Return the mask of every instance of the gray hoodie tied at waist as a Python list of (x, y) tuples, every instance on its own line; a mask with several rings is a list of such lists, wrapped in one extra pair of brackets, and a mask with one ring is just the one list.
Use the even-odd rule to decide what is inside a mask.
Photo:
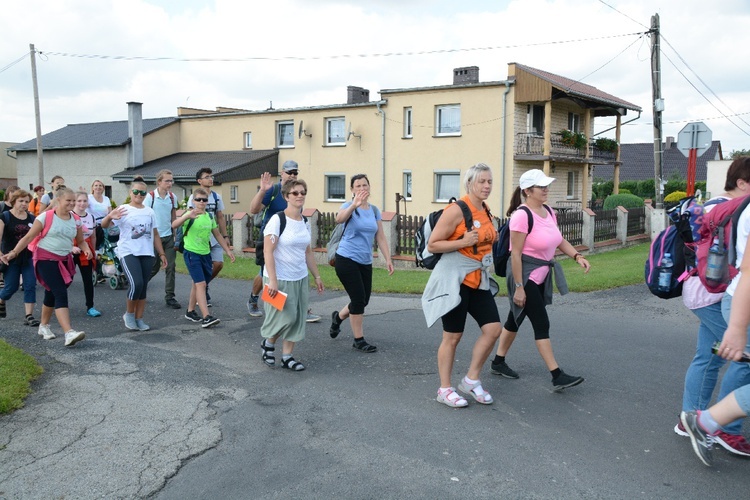
[[(532, 271), (540, 267), (547, 266), (553, 268), (548, 273), (544, 283), (544, 301), (546, 305), (552, 304), (553, 287), (552, 276), (554, 272), (554, 281), (561, 295), (565, 295), (569, 292), (566, 280), (560, 263), (555, 260), (547, 261), (526, 255), (522, 253), (522, 282), (524, 287)], [(517, 321), (524, 308), (516, 305), (513, 301), (513, 296), (515, 292), (515, 285), (511, 267), (511, 260), (509, 258), (506, 279), (510, 307), (516, 321)]]
[(483, 290), (490, 290), (493, 296), (498, 292), (499, 287), (496, 281), (490, 277), (490, 267), (483, 267), (482, 262), (467, 257), (457, 251), (443, 254), (433, 270), (426, 286), (421, 300), (423, 311), (428, 327), (432, 326), (437, 320), (460, 304), (460, 287), (467, 274), (481, 268), (481, 280), (478, 289)]

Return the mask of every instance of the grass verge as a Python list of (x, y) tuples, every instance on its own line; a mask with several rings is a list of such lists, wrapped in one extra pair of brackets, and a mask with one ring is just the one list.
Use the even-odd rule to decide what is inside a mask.
[(34, 358), (0, 339), (0, 382), (0, 414), (8, 413), (23, 406), (23, 400), (30, 392), (30, 382), (40, 376), (43, 372), (42, 367), (37, 364)]

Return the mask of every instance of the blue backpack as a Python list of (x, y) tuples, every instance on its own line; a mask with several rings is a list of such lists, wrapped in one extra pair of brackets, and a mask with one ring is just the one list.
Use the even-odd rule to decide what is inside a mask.
[[(510, 218), (498, 229), (498, 236), (496, 240), (493, 244), (493, 255), (495, 274), (501, 277), (507, 277), (507, 273), (508, 261), (511, 255), (510, 248), (510, 230), (509, 226)], [(528, 216), (528, 229), (527, 234), (529, 234), (533, 228), (534, 222), (533, 217), (529, 208), (525, 206), (519, 206), (518, 208), (526, 212)], [(551, 215), (553, 210), (548, 205), (543, 205)]]

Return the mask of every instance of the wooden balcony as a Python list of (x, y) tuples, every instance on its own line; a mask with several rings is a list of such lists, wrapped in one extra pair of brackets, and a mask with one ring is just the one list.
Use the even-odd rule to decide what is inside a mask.
[(563, 142), (561, 135), (556, 133), (551, 135), (551, 146), (549, 156), (544, 155), (544, 137), (534, 133), (517, 133), (516, 137), (514, 155), (515, 159), (521, 161), (525, 160), (534, 161), (554, 160), (571, 163), (581, 163), (614, 164), (616, 159), (616, 152), (605, 151), (601, 150), (594, 145), (594, 140), (588, 143), (589, 155), (587, 159), (585, 149), (578, 149)]

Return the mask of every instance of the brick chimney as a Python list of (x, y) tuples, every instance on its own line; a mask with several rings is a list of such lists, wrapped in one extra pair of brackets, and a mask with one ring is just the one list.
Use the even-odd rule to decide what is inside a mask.
[(455, 68), (453, 71), (453, 85), (457, 85), (475, 83), (479, 83), (479, 68), (476, 66), (472, 66), (468, 67)]
[(128, 136), (130, 140), (130, 145), (128, 153), (128, 169), (132, 169), (143, 165), (143, 135), (142, 112), (142, 103), (136, 102), (128, 102)]
[(665, 150), (668, 150), (672, 148), (672, 147), (675, 143), (675, 138), (672, 136), (667, 136), (666, 139)]
[(365, 103), (369, 102), (369, 90), (360, 87), (354, 86), (347, 86), (347, 104)]

